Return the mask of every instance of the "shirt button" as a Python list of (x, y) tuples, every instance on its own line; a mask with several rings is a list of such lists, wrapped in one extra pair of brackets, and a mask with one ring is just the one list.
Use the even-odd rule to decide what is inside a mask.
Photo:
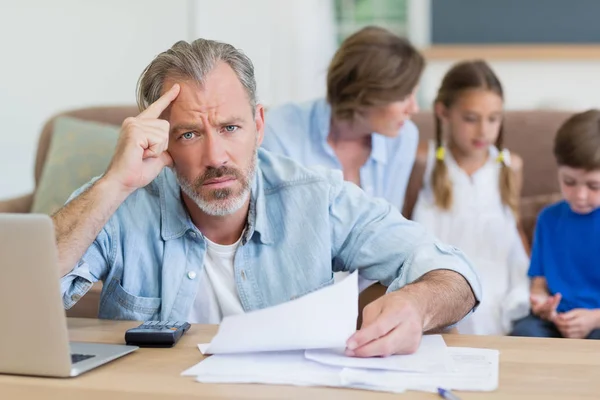
[(193, 271), (189, 271), (187, 274), (187, 276), (190, 280), (194, 280), (195, 279), (197, 274)]
[(192, 231), (189, 231), (189, 236), (193, 238), (196, 238), (197, 236), (196, 232)]

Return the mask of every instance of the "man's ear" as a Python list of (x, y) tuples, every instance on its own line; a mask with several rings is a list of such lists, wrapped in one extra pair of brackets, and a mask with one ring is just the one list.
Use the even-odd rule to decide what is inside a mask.
[(444, 121), (448, 119), (448, 111), (447, 107), (442, 104), (441, 102), (436, 102), (434, 105), (434, 111), (436, 115), (440, 120)]
[(259, 147), (262, 143), (264, 137), (265, 117), (265, 110), (263, 105), (259, 103), (256, 107), (255, 112), (255, 123), (258, 137), (257, 138), (257, 143)]

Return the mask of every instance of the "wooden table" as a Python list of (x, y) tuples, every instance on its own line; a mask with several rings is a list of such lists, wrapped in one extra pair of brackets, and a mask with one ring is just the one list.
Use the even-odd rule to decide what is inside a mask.
[[(347, 389), (261, 385), (199, 384), (190, 377), (181, 377), (180, 373), (201, 360), (202, 356), (196, 347), (198, 343), (208, 342), (217, 330), (216, 326), (194, 325), (173, 349), (140, 349), (132, 354), (73, 379), (53, 379), (0, 375), (0, 399), (31, 399), (36, 398), (65, 400), (70, 399), (84, 400), (157, 399), (184, 399), (191, 398), (214, 399), (374, 399), (440, 399), (431, 393), (408, 392), (400, 395)], [(447, 345), (500, 349), (500, 383), (497, 392), (458, 393), (462, 399), (545, 399), (600, 399), (600, 341), (471, 336), (465, 335), (445, 335)], [(125, 330), (137, 326), (136, 322), (71, 318), (68, 322), (72, 340), (111, 343), (123, 343)]]

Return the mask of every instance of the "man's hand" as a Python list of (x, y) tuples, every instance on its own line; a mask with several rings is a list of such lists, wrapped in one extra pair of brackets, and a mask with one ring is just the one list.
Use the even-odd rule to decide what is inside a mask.
[(568, 312), (559, 314), (552, 320), (565, 338), (572, 338), (579, 339), (586, 338), (592, 330), (597, 329), (600, 325), (600, 310), (580, 309), (574, 309)]
[(175, 84), (155, 102), (137, 116), (128, 118), (123, 123), (115, 152), (104, 178), (117, 186), (123, 192), (130, 193), (150, 183), (161, 171), (164, 167), (172, 165), (172, 159), (167, 150), (168, 146), (170, 126), (168, 122), (159, 118), (162, 113), (178, 96), (180, 89), (179, 85)]
[(553, 321), (557, 314), (556, 313), (557, 308), (561, 300), (562, 296), (560, 293), (554, 295), (534, 294), (530, 295), (531, 309), (533, 314), (545, 320)]
[(394, 354), (410, 354), (416, 351), (420, 343), (424, 326), (423, 310), (419, 308), (412, 297), (404, 291), (400, 290), (383, 296), (369, 304), (363, 309), (363, 322), (361, 328), (347, 342), (346, 354), (350, 356), (364, 357), (381, 356), (388, 356)]
[(475, 295), (470, 285), (462, 275), (452, 270), (439, 269), (428, 272), (413, 282), (394, 292), (386, 294), (365, 307), (363, 311), (363, 320), (361, 328), (347, 340), (347, 355), (360, 357), (383, 356), (414, 353), (420, 344), (423, 332), (431, 332), (446, 328), (462, 319), (474, 306), (476, 302)]

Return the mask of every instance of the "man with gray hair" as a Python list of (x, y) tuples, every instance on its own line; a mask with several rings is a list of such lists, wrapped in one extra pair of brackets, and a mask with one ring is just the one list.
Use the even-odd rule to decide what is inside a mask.
[(54, 215), (65, 308), (73, 306), (98, 279), (104, 282), (99, 312), (101, 318), (144, 320), (185, 320), (198, 323), (219, 323), (223, 317), (279, 304), (333, 283), (333, 272), (358, 270), (361, 277), (388, 285), (388, 293), (365, 307), (362, 326), (347, 342), (347, 355), (373, 356), (415, 352), (423, 332), (441, 329), (459, 321), (475, 307), (482, 295), (475, 271), (460, 251), (437, 241), (383, 200), (371, 199), (355, 185), (344, 181), (340, 172), (305, 168), (289, 159), (259, 149), (264, 129), (264, 107), (257, 103), (253, 65), (247, 57), (228, 44), (199, 39), (191, 43), (179, 42), (155, 58), (141, 75), (138, 85), (139, 116), (125, 119), (112, 161), (105, 173), (74, 193), (65, 206)]

